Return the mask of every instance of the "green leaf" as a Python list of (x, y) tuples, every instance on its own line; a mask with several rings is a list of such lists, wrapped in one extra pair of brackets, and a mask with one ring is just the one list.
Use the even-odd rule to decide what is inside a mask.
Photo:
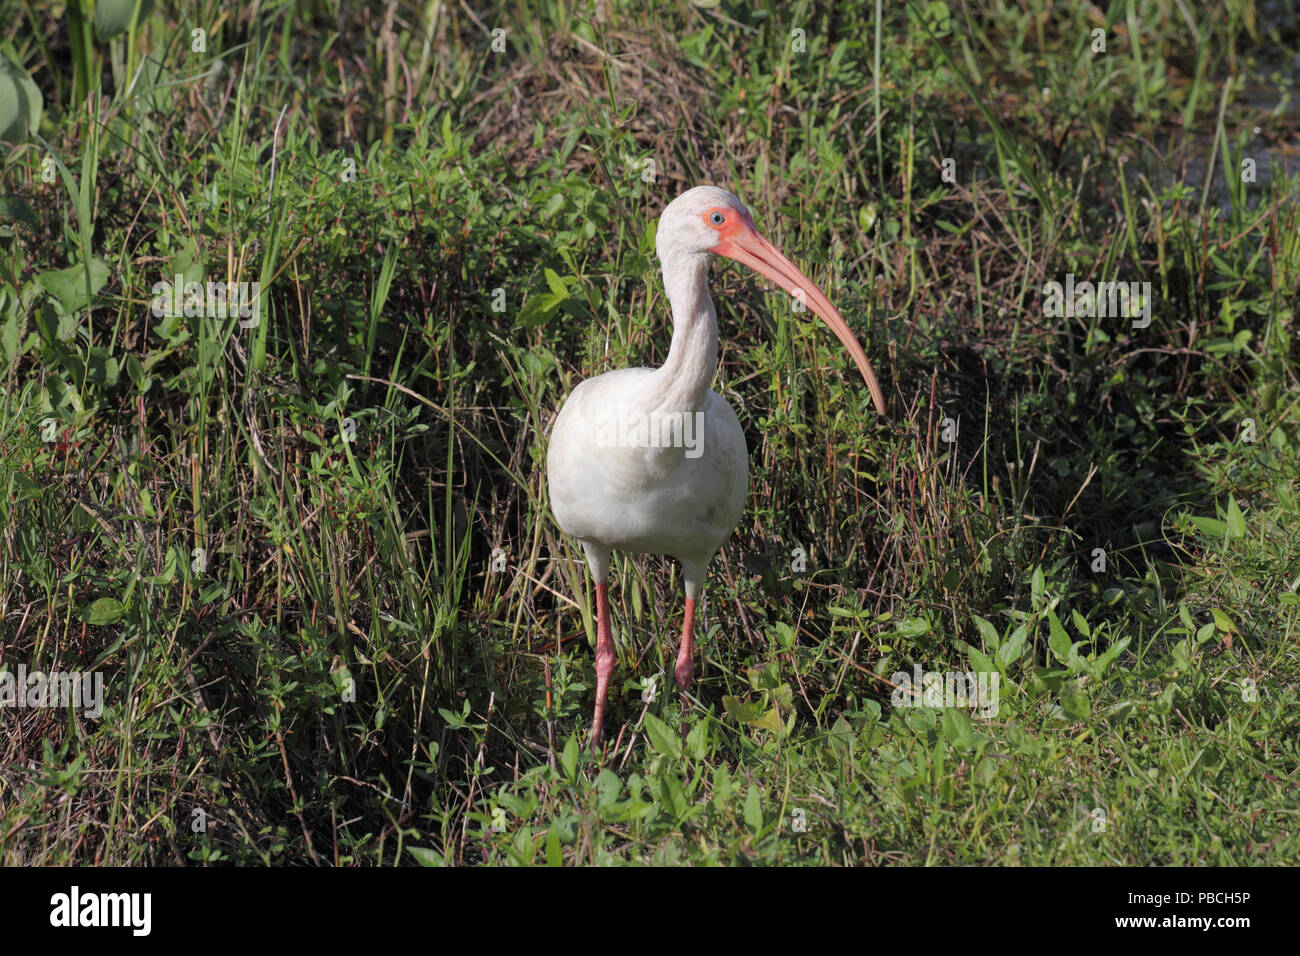
[(644, 719), (644, 728), (653, 747), (658, 752), (668, 756), (679, 757), (681, 753), (681, 746), (680, 735), (675, 733), (661, 720), (651, 713), (647, 712)]
[(143, 22), (151, 12), (153, 7), (153, 0), (95, 0), (94, 9), (96, 33), (101, 40), (109, 40), (129, 30), (133, 12), (138, 8), (137, 25)]
[(708, 750), (708, 724), (704, 721), (697, 721), (688, 732), (685, 744), (685, 754), (693, 759), (702, 760), (706, 757)]
[(945, 708), (940, 723), (940, 731), (947, 740), (962, 750), (969, 750), (978, 742), (979, 738), (974, 732), (969, 718), (957, 708)]
[(1018, 625), (1008, 640), (997, 650), (996, 659), (1005, 666), (1017, 661), (1021, 657), (1026, 640), (1027, 632), (1024, 625)]
[(559, 829), (558, 824), (553, 824), (548, 831), (546, 841), (546, 856), (547, 866), (558, 867), (562, 866), (563, 859), (559, 836)]
[(1234, 498), (1230, 496), (1227, 511), (1227, 529), (1229, 537), (1240, 538), (1245, 537), (1246, 527), (1244, 516)]
[(899, 634), (906, 637), (919, 637), (929, 633), (931, 628), (928, 619), (919, 618), (910, 618), (900, 622), (897, 629)]
[(100, 598), (82, 610), (79, 620), (93, 626), (102, 626), (115, 623), (123, 617), (126, 609), (121, 602), (113, 598)]
[(1130, 644), (1131, 638), (1124, 637), (1114, 643), (1104, 652), (1098, 656), (1094, 666), (1095, 675), (1099, 678), (1103, 676), (1106, 670)]
[(556, 299), (561, 301), (569, 297), (569, 292), (563, 281), (555, 271), (547, 267), (544, 271), (545, 279), (549, 288)]
[(990, 622), (978, 615), (972, 615), (973, 619), (980, 634), (986, 646), (996, 649), (999, 647), (1001, 640), (997, 630)]
[(0, 141), (17, 145), (25, 140), (30, 132), (38, 128), (42, 111), (43, 101), (40, 91), (6, 42), (4, 57), (0, 62)]
[(1071, 614), (1072, 621), (1077, 631), (1086, 638), (1091, 638), (1091, 630), (1086, 619), (1076, 610), (1072, 609)]
[(566, 198), (562, 191), (552, 195), (540, 212), (539, 216), (541, 221), (546, 221), (555, 215), (565, 204)]
[(116, 358), (110, 354), (108, 349), (96, 346), (91, 348), (86, 365), (86, 374), (89, 380), (101, 386), (112, 387), (117, 384), (119, 377), (119, 366)]
[(670, 815), (674, 821), (680, 821), (685, 815), (689, 808), (689, 804), (681, 783), (676, 774), (667, 773), (659, 778), (661, 802), (668, 810)]
[(407, 850), (420, 866), (425, 867), (440, 867), (445, 865), (444, 859), (441, 853), (434, 849), (423, 847), (407, 847)]
[(756, 832), (763, 826), (763, 815), (760, 795), (756, 786), (751, 786), (747, 794), (743, 807), (743, 816), (746, 823)]
[(724, 763), (718, 766), (713, 772), (713, 803), (718, 806), (725, 806), (730, 803), (732, 795), (732, 788), (729, 770)]
[(25, 123), (26, 105), (17, 80), (8, 68), (0, 67), (0, 141), (17, 144), (25, 138), (27, 129)]
[(965, 644), (966, 655), (977, 672), (992, 672), (997, 670), (990, 656), (985, 654), (970, 644)]
[(1233, 632), (1236, 628), (1232, 621), (1224, 612), (1217, 608), (1213, 608), (1211, 611), (1215, 626), (1221, 633), (1227, 634)]
[(20, 472), (13, 472), (12, 477), (14, 484), (15, 496), (17, 500), (39, 499), (43, 490), (43, 486), (32, 480)]
[(128, 376), (138, 391), (142, 393), (148, 390), (151, 379), (145, 376), (143, 369), (138, 357), (133, 353), (128, 353), (123, 364)]
[(1049, 628), (1049, 646), (1053, 654), (1062, 665), (1067, 664), (1070, 658), (1071, 643), (1067, 634), (1053, 611), (1048, 610)]
[(724, 695), (722, 700), (725, 711), (739, 723), (749, 725), (759, 717), (762, 711), (759, 705), (747, 703), (735, 695)]
[(595, 781), (594, 786), (597, 792), (597, 800), (598, 806), (607, 807), (613, 804), (621, 794), (622, 786), (622, 780), (608, 768), (602, 768)]
[[(36, 277), (36, 282), (57, 301), (65, 314), (70, 315), (86, 307), (90, 301), (86, 286), (86, 269), (82, 263), (67, 268), (56, 270), (47, 270)], [(97, 294), (107, 282), (110, 267), (100, 258), (96, 257), (90, 262), (90, 296)]]
[(777, 707), (772, 707), (764, 713), (750, 725), (757, 729), (767, 730), (778, 734), (782, 729), (779, 711)]
[(33, 209), (25, 200), (17, 196), (0, 196), (0, 219), (19, 222), (33, 229), (37, 227), (39, 222)]
[(515, 319), (515, 326), (525, 329), (531, 328), (544, 324), (550, 317), (554, 315), (562, 301), (549, 293), (534, 294), (524, 303)]
[(466, 720), (460, 715), (441, 707), (437, 710), (446, 722), (449, 729), (460, 729), (466, 726)]
[(1228, 528), (1225, 522), (1214, 518), (1192, 515), (1187, 518), (1197, 530), (1213, 539), (1221, 540), (1228, 535)]
[(567, 740), (559, 759), (560, 765), (566, 778), (571, 781), (575, 778), (579, 749), (575, 737), (571, 735)]
[(1090, 702), (1086, 693), (1073, 685), (1067, 684), (1061, 688), (1060, 698), (1062, 711), (1073, 720), (1080, 721), (1087, 719), (1090, 712)]

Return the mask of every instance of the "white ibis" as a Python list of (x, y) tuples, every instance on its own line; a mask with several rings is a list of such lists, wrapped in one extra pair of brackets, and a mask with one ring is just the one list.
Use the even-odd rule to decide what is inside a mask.
[(747, 447), (742, 429), (730, 405), (709, 387), (717, 366), (718, 338), (715, 309), (708, 288), (708, 265), (717, 254), (739, 261), (774, 281), (824, 320), (856, 362), (880, 415), (885, 416), (884, 398), (867, 357), (842, 316), (810, 280), (758, 232), (746, 207), (731, 193), (710, 185), (688, 190), (665, 208), (658, 223), (657, 248), (675, 326), (667, 359), (659, 369), (633, 368), (612, 371), (581, 382), (565, 402), (551, 432), (547, 462), (551, 507), (561, 529), (581, 542), (595, 583), (597, 603), (596, 696), (592, 733), (592, 751), (599, 749), (607, 692), (617, 657), (611, 631), (607, 587), (611, 550), (668, 555), (682, 563), (685, 582), (685, 614), (674, 677), (685, 697), (693, 674), (694, 609), (705, 581), (707, 563), (732, 532), (741, 515), (748, 482)]

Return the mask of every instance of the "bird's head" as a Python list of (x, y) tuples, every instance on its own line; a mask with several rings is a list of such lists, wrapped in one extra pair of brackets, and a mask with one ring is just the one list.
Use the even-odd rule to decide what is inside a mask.
[(770, 279), (793, 296), (802, 305), (817, 314), (847, 349), (861, 372), (879, 415), (886, 415), (883, 395), (867, 357), (844, 319), (816, 285), (759, 232), (749, 212), (737, 197), (725, 190), (714, 186), (697, 186), (687, 191), (667, 205), (660, 217), (656, 237), (657, 253), (667, 269), (684, 258), (718, 255), (738, 261)]
[(660, 217), (656, 238), (657, 250), (661, 260), (684, 253), (694, 255), (727, 254), (718, 247), (720, 243), (744, 230), (756, 233), (756, 228), (748, 211), (738, 198), (726, 190), (713, 186), (698, 186), (688, 190), (667, 205)]

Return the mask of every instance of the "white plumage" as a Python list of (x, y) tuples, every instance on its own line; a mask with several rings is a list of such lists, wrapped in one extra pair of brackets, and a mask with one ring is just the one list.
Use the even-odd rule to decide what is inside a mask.
[(717, 187), (699, 186), (685, 192), (663, 210), (657, 232), (657, 248), (675, 326), (668, 356), (661, 369), (634, 368), (612, 371), (582, 382), (566, 400), (552, 429), (546, 462), (552, 511), (561, 530), (581, 541), (596, 585), (598, 629), (596, 701), (592, 732), (592, 749), (599, 747), (606, 696), (615, 661), (607, 594), (610, 551), (669, 555), (682, 563), (687, 605), (675, 677), (684, 694), (693, 674), (693, 628), (695, 604), (704, 584), (707, 564), (740, 520), (748, 484), (747, 449), (742, 429), (733, 410), (722, 397), (708, 388), (717, 366), (718, 338), (715, 310), (708, 289), (708, 265), (716, 254), (736, 259), (775, 281), (822, 318), (854, 357), (881, 415), (885, 414), (883, 397), (867, 358), (841, 316), (812, 282), (758, 233), (747, 210), (735, 196)]

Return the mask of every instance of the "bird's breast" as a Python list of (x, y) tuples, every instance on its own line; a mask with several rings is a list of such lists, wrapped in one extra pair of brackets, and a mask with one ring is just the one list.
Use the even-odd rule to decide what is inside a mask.
[(548, 485), (553, 513), (565, 533), (621, 550), (641, 553), (712, 554), (739, 521), (747, 488), (747, 450), (742, 430), (733, 410), (720, 396), (710, 390), (698, 409), (676, 409), (659, 406), (645, 393), (651, 369), (625, 369), (581, 382), (564, 404), (552, 430), (547, 458)]

